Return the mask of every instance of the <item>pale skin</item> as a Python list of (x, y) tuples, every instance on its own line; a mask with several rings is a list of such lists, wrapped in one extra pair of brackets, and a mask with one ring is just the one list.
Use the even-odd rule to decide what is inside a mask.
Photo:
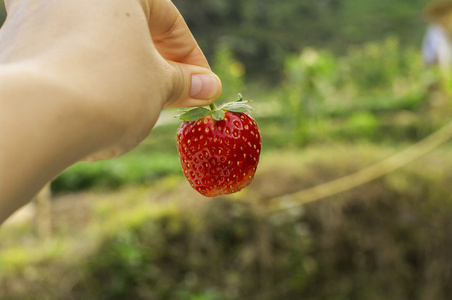
[(175, 6), (167, 0), (6, 0), (7, 20), (0, 31), (0, 223), (31, 199), (45, 183), (51, 180), (69, 166), (83, 159), (93, 160), (106, 159), (120, 155), (132, 149), (150, 133), (163, 107), (185, 107), (209, 105), (214, 102), (221, 92), (221, 82), (211, 70), (206, 59)]

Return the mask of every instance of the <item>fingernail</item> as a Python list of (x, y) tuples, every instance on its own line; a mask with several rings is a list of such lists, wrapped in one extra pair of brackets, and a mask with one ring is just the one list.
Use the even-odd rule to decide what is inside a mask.
[(219, 89), (221, 89), (220, 84), (218, 77), (212, 74), (196, 74), (192, 76), (191, 85), (190, 97), (195, 99), (206, 100), (214, 98), (215, 96), (219, 94)]

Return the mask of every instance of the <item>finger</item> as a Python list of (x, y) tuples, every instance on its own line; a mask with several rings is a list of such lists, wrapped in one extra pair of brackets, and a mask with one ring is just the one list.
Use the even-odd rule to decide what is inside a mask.
[(166, 104), (165, 107), (184, 107), (205, 106), (214, 102), (219, 96), (221, 92), (221, 82), (217, 75), (216, 75), (209, 69), (193, 65), (170, 62), (170, 67), (172, 74), (172, 80), (171, 91)]
[(149, 27), (152, 38), (156, 48), (163, 57), (168, 60), (180, 63), (194, 65), (210, 69), (209, 65), (203, 53), (178, 10), (170, 0), (151, 0), (150, 3)]

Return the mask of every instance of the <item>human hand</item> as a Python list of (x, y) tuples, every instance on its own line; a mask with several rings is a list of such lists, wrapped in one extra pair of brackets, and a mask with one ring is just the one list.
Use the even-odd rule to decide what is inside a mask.
[(45, 0), (5, 0), (9, 17), (0, 32), (0, 65), (17, 65), (52, 85), (64, 88), (66, 92), (78, 99), (78, 104), (62, 101), (57, 105), (74, 105), (91, 117), (81, 116), (80, 121), (88, 123), (85, 129), (99, 138), (89, 140), (91, 148), (85, 150), (91, 159), (101, 159), (120, 155), (134, 147), (147, 136), (155, 123), (163, 107), (205, 106), (215, 101), (221, 90), (221, 84), (218, 78), (210, 69), (207, 61), (178, 11), (170, 0)]
[(0, 152), (0, 223), (27, 201), (48, 182), (72, 164), (87, 157), (92, 160), (109, 158), (123, 154), (134, 147), (147, 136), (157, 120), (163, 107), (203, 106), (214, 102), (221, 90), (220, 79), (211, 71), (203, 54), (174, 5), (167, 0), (5, 0), (8, 17), (0, 32)]

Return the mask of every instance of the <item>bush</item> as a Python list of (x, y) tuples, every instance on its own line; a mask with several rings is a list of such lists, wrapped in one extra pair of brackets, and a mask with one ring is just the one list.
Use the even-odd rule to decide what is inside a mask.
[(329, 140), (338, 130), (342, 139), (358, 139), (373, 140), (384, 135), (388, 135), (388, 131), (380, 132), (383, 127), (381, 115), (400, 110), (418, 112), (427, 106), (429, 99), (435, 92), (428, 89), (438, 80), (437, 73), (433, 70), (423, 68), (418, 52), (410, 48), (402, 48), (397, 39), (390, 37), (381, 42), (369, 43), (360, 47), (351, 47), (347, 54), (341, 57), (336, 57), (329, 52), (310, 49), (303, 50), (299, 56), (291, 56), (286, 60), (285, 69), (286, 78), (282, 97), (285, 102), (283, 106), (286, 119), (285, 123), (289, 131), (293, 133), (291, 140), (296, 141), (301, 145), (322, 140)]
[(245, 299), (275, 299), (292, 288), (302, 288), (308, 270), (302, 255), (306, 246), (305, 237), (306, 232), (302, 230), (298, 215), (286, 214), (270, 218), (260, 216), (254, 212), (245, 204), (227, 202), (219, 199), (206, 207), (199, 215), (180, 211), (174, 211), (143, 223), (127, 228), (105, 240), (97, 251), (86, 263), (84, 275), (74, 289), (74, 295), (79, 299)]

